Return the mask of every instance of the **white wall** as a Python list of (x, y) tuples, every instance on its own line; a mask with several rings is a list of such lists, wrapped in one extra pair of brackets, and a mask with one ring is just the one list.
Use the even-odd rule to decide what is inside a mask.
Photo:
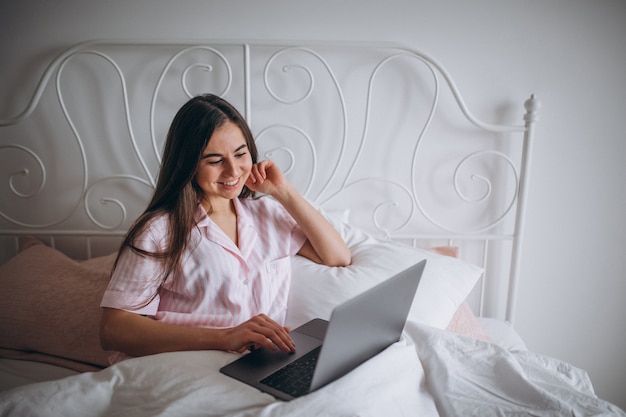
[(626, 332), (624, 328), (626, 283), (626, 192), (626, 85), (626, 4), (623, 0), (506, 2), (500, 0), (448, 1), (405, 0), (397, 1), (318, 0), (305, 2), (288, 0), (251, 1), (235, 0), (220, 1), (114, 0), (100, 1), (70, 0), (24, 0), (0, 4), (0, 75), (0, 115), (5, 116), (21, 109), (37, 78), (49, 58), (70, 44), (87, 39), (128, 37), (152, 39), (323, 39), (395, 41), (429, 52), (445, 64), (476, 114), (489, 120), (494, 103), (520, 102), (531, 92), (543, 101), (542, 120), (537, 127), (516, 326), (532, 350), (566, 360), (588, 371), (599, 396), (626, 408)]

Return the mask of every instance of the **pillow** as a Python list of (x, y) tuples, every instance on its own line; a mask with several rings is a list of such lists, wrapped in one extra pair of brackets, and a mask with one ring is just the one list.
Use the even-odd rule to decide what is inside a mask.
[(521, 337), (509, 323), (502, 320), (491, 318), (482, 317), (476, 319), (481, 327), (489, 336), (492, 341), (505, 349), (511, 351), (527, 351), (527, 346)]
[(71, 259), (33, 237), (20, 238), (21, 252), (0, 266), (0, 356), (33, 360), (55, 364), (81, 371), (98, 369), (108, 365), (108, 353), (101, 348), (99, 340), (100, 300), (109, 280), (109, 276), (116, 254), (80, 262)]
[(467, 302), (463, 302), (459, 307), (453, 316), (452, 320), (446, 328), (448, 331), (465, 336), (470, 337), (488, 342), (493, 342), (492, 338), (487, 333), (478, 321)]
[[(467, 301), (464, 301), (457, 309), (446, 329), (447, 330), (454, 333), (481, 340), (491, 342), (492, 340), (479, 323), (476, 317), (472, 311)], [(439, 254), (454, 257), (458, 257), (458, 247), (448, 246), (437, 247), (429, 248), (429, 250)]]
[(423, 259), (427, 259), (427, 264), (416, 294), (408, 319), (442, 329), (446, 328), (460, 305), (467, 297), (482, 274), (482, 268), (449, 256), (445, 256), (396, 242), (383, 240), (372, 236), (347, 224), (327, 216), (346, 242), (352, 252), (352, 265), (345, 267), (329, 267), (317, 264), (303, 257), (297, 256), (292, 257), (292, 280), (288, 305), (286, 325), (293, 328), (298, 326), (313, 318), (329, 319), (332, 311), (335, 306), (355, 296)]

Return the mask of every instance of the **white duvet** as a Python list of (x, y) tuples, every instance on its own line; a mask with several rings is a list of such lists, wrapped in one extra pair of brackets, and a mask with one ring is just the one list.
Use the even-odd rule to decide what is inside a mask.
[(138, 416), (464, 416), (519, 415), (546, 416), (626, 416), (619, 408), (596, 397), (586, 373), (564, 362), (525, 351), (508, 351), (495, 345), (411, 322), (406, 327), (402, 340), (340, 379), (309, 395), (290, 402), (282, 402), (219, 373), (220, 367), (236, 358), (235, 354), (213, 351), (170, 353), (128, 360), (96, 373), (85, 373), (60, 380), (25, 386), (0, 394), (0, 416)]

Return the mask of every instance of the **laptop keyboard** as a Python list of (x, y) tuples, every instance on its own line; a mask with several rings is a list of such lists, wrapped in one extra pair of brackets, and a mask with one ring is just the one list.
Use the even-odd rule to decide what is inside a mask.
[(314, 372), (321, 348), (320, 346), (270, 375), (259, 382), (286, 393), (294, 397), (298, 397), (309, 392)]

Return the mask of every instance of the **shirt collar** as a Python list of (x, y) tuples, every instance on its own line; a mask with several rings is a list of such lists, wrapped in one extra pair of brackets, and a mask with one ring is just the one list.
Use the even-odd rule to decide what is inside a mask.
[(196, 224), (206, 238), (209, 239), (227, 249), (238, 252), (246, 258), (251, 252), (256, 242), (258, 233), (256, 229), (254, 220), (249, 211), (238, 197), (233, 200), (235, 210), (237, 214), (237, 220), (239, 244), (239, 249), (226, 235), (210, 218), (200, 203), (198, 204), (195, 215)]
[(213, 223), (212, 222), (203, 207), (200, 203), (198, 203), (195, 214), (195, 220), (198, 227), (208, 227), (209, 223)]

